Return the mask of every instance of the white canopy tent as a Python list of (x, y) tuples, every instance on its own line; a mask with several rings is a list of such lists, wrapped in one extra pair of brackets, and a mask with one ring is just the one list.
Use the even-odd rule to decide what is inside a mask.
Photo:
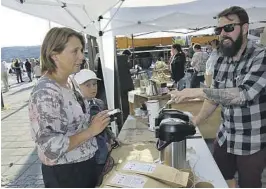
[(266, 0), (169, 0), (165, 1), (161, 0), (87, 0), (2, 0), (2, 5), (19, 11), (52, 21), (72, 28), (97, 37), (98, 41), (106, 89), (108, 106), (110, 108), (114, 108), (114, 46), (115, 42), (113, 37), (117, 35), (128, 35), (136, 33), (156, 31), (161, 31), (177, 29), (202, 29), (215, 26), (216, 22), (214, 18), (219, 11), (234, 5), (240, 6), (246, 9), (250, 18), (250, 22), (266, 21)]
[[(144, 38), (148, 38), (165, 37), (174, 37), (179, 36), (184, 37), (188, 35), (194, 35), (192, 36), (203, 35), (209, 35), (214, 34), (214, 28), (210, 28), (206, 29), (203, 29), (198, 31), (185, 29), (180, 29), (164, 31), (154, 32), (146, 32), (133, 34), (133, 36), (135, 39)], [(127, 35), (127, 37), (132, 37), (132, 35)]]

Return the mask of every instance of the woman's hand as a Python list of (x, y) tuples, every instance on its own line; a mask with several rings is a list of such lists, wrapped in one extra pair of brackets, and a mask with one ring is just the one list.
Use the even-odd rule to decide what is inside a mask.
[(115, 149), (121, 145), (121, 142), (117, 139), (119, 138), (114, 138), (116, 139), (110, 139), (109, 142), (110, 146), (111, 144), (111, 149)]
[(96, 116), (93, 117), (91, 124), (89, 128), (93, 135), (94, 136), (98, 135), (100, 133), (109, 125), (110, 121), (109, 115), (108, 114), (108, 110), (104, 110), (106, 111), (99, 112)]
[(172, 100), (176, 101), (174, 102), (177, 103), (178, 103), (192, 99), (199, 98), (204, 98), (204, 96), (203, 89), (201, 88), (186, 88), (181, 91), (175, 90), (170, 92)]

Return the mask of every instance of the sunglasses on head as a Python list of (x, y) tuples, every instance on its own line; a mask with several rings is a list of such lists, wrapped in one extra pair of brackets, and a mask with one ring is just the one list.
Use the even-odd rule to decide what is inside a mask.
[(222, 26), (224, 27), (216, 27), (215, 30), (214, 29), (216, 35), (220, 35), (222, 31), (223, 30), (228, 33), (229, 32), (235, 31), (234, 30), (236, 25), (244, 25), (241, 23), (231, 23), (233, 24), (229, 24)]

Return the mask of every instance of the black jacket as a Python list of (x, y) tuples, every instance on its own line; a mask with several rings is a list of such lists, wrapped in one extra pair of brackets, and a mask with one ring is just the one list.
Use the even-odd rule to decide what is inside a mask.
[(186, 60), (185, 54), (182, 52), (183, 53), (179, 53), (174, 56), (171, 62), (171, 76), (174, 81), (177, 82), (184, 77), (185, 73), (184, 72)]
[(25, 62), (25, 67), (27, 72), (31, 72), (31, 63), (28, 61)]

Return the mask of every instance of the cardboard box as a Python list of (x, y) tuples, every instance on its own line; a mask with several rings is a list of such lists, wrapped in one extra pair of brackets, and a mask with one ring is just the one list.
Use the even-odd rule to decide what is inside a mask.
[(140, 161), (132, 160), (131, 161), (127, 161), (117, 166), (117, 170), (121, 172), (131, 173), (135, 173), (147, 176), (154, 179), (173, 187), (186, 187), (189, 179), (189, 173), (180, 171), (172, 167), (160, 164), (153, 163)]
[(169, 188), (169, 186), (165, 184), (148, 177), (143, 175), (128, 173), (117, 172), (113, 172), (113, 174), (108, 177), (106, 181), (101, 187), (106, 188), (114, 187), (123, 188)]

